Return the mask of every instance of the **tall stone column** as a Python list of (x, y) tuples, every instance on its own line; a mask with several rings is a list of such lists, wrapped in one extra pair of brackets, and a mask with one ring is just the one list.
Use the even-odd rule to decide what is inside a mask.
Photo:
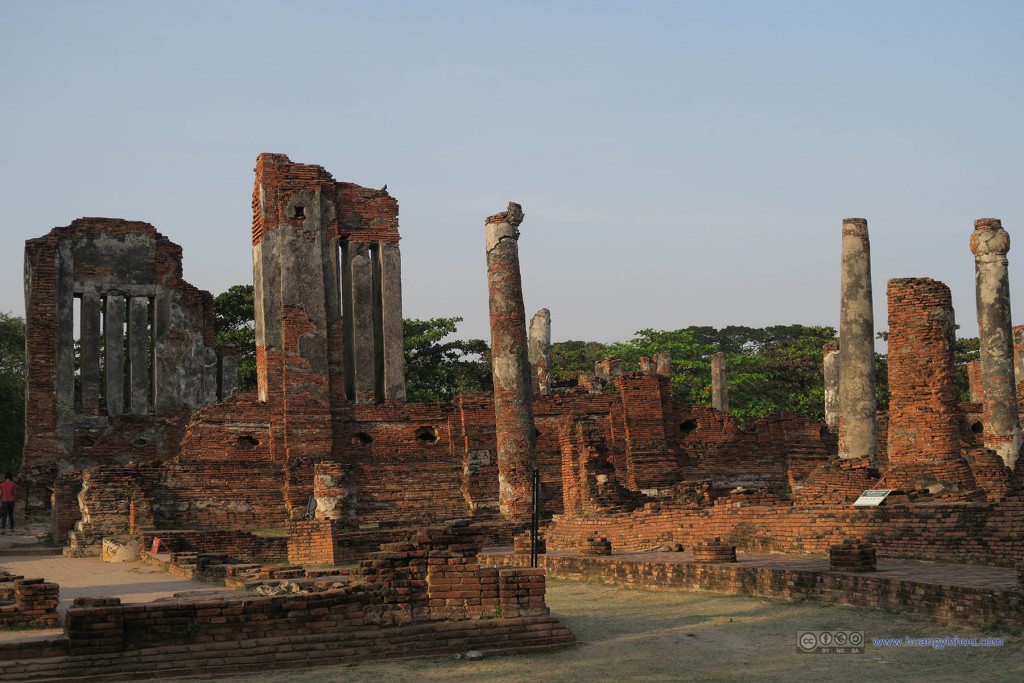
[(983, 433), (985, 446), (999, 454), (1007, 466), (1012, 469), (1016, 462), (1021, 445), (1021, 430), (1016, 393), (1014, 367), (1014, 347), (1011, 320), (1007, 254), (1010, 247), (1009, 236), (998, 219), (983, 218), (975, 221), (970, 247), (975, 257), (976, 291), (983, 397)]
[(712, 407), (717, 410), (724, 412), (728, 412), (729, 408), (726, 363), (724, 352), (717, 352), (711, 356), (711, 395)]
[(531, 517), (532, 470), (537, 466), (536, 435), (532, 410), (530, 367), (528, 356), (526, 326), (518, 252), (519, 226), (524, 218), (521, 206), (510, 202), (507, 211), (486, 218), (486, 242), (490, 316), (492, 336), (492, 359), (499, 487), (499, 509), (506, 520), (522, 522)]
[(823, 346), (824, 411), (825, 422), (831, 432), (835, 433), (838, 429), (840, 413), (839, 389), (840, 385), (840, 366), (841, 362), (838, 341), (829, 342)]
[(107, 293), (104, 317), (105, 393), (108, 416), (117, 416), (123, 414), (125, 406), (124, 396), (125, 374), (124, 364), (125, 318), (125, 297), (116, 291)]
[(861, 218), (848, 218), (843, 221), (840, 332), (840, 349), (841, 357), (839, 391), (840, 414), (839, 431), (839, 456), (844, 459), (869, 458), (874, 464), (876, 453), (876, 410), (874, 360), (874, 329), (869, 239), (867, 221)]

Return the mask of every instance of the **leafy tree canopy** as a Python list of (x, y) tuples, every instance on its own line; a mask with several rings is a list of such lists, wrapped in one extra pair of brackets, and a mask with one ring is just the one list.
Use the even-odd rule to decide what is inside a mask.
[(16, 471), (20, 463), (22, 447), (24, 442), (25, 374), (26, 361), (25, 334), (25, 323), (23, 318), (0, 312), (0, 476), (7, 471)]
[(256, 387), (256, 368), (254, 308), (254, 289), (252, 285), (235, 285), (214, 298), (214, 320), (215, 340), (218, 345), (232, 345), (236, 349), (238, 368), (238, 391), (254, 391)]
[(489, 345), (482, 339), (458, 340), (446, 340), (457, 332), (457, 324), (463, 321), (461, 317), (404, 320), (404, 344), (407, 400), (414, 402), (427, 402), (449, 400), (464, 392), (491, 391), (492, 381), (489, 357)]

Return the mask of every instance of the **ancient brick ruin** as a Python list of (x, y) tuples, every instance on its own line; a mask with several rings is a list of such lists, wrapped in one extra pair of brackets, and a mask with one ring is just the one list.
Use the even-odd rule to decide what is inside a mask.
[[(20, 478), (38, 501), (48, 496), (55, 531), (73, 554), (97, 554), (104, 538), (127, 534), (163, 538), (178, 554), (224, 553), (237, 562), (332, 566), (371, 557), (374, 581), (395, 580), (402, 609), (426, 618), (479, 616), (497, 602), (448, 604), (443, 588), (456, 578), (490, 601), (528, 591), (501, 604), (531, 617), (544, 603), (525, 600), (539, 573), (498, 575), (473, 560), (480, 545), (523, 547), (537, 470), (545, 549), (597, 556), (644, 551), (665, 544), (694, 549), (720, 563), (751, 551), (827, 556), (834, 547), (856, 559), (907, 557), (1008, 567), (1024, 560), (1024, 514), (1019, 459), (1020, 432), (1014, 363), (1020, 363), (1024, 336), (1010, 326), (1005, 264), (1008, 239), (995, 219), (979, 220), (971, 246), (977, 260), (981, 361), (972, 374), (972, 403), (958, 404), (953, 385), (953, 313), (949, 288), (928, 278), (893, 279), (889, 283), (889, 411), (875, 410), (873, 315), (867, 221), (843, 221), (841, 339), (823, 351), (826, 424), (791, 413), (772, 414), (744, 428), (729, 414), (725, 359), (713, 363), (714, 407), (686, 405), (674, 400), (668, 354), (643, 358), (638, 372), (624, 372), (618, 359), (603, 359), (570, 390), (551, 386), (550, 311), (540, 310), (526, 329), (517, 245), (524, 216), (519, 204), (486, 219), (484, 235), (493, 353), (494, 394), (464, 394), (449, 402), (415, 403), (405, 401), (398, 204), (387, 192), (336, 181), (323, 167), (294, 163), (281, 154), (261, 154), (257, 161), (252, 226), (258, 377), (256, 393), (235, 394), (233, 350), (213, 346), (210, 296), (182, 280), (181, 250), (146, 224), (110, 219), (81, 219), (26, 244), (29, 362), (28, 435)], [(414, 558), (430, 556), (429, 538), (408, 540), (416, 528), (470, 518), (477, 546), (447, 549), (456, 568), (433, 569)], [(645, 560), (625, 568), (549, 557), (548, 570), (625, 573), (653, 583), (659, 572)], [(679, 585), (744, 583), (747, 570), (727, 564), (704, 576), (680, 570)], [(851, 503), (868, 488), (893, 490), (884, 506), (855, 509)], [(779, 593), (800, 597), (821, 590), (803, 575)], [(859, 585), (838, 578), (828, 590), (867, 595)], [(90, 614), (81, 612), (76, 627), (87, 633)], [(364, 601), (339, 593), (338, 605)]]

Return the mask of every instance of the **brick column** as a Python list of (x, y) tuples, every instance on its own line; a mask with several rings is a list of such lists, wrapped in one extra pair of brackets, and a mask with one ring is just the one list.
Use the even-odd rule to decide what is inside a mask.
[(535, 442), (536, 434), (533, 417), (525, 315), (518, 252), (519, 226), (524, 218), (520, 204), (510, 203), (507, 211), (486, 218), (486, 241), (490, 316), (492, 336), (492, 359), (499, 487), (499, 508), (505, 518), (514, 521), (527, 521), (531, 512), (531, 475), (537, 462)]
[(1010, 247), (1009, 236), (998, 219), (984, 218), (975, 221), (970, 247), (975, 259), (977, 313), (978, 317), (983, 400), (984, 443), (986, 447), (998, 453), (1008, 467), (1013, 469), (1021, 446), (1021, 431), (1015, 384), (1014, 365), (1014, 348), (1011, 321), (1007, 254)]
[(840, 383), (840, 362), (839, 341), (827, 342), (823, 347), (824, 412), (825, 422), (831, 432), (835, 433), (838, 429), (840, 413), (839, 387)]
[(977, 489), (969, 470), (960, 457), (959, 413), (954, 381), (955, 324), (950, 291), (945, 284), (928, 278), (890, 279), (888, 286), (889, 321), (889, 401), (888, 454), (891, 487), (930, 488), (935, 492), (957, 493)]
[(848, 218), (843, 221), (840, 332), (841, 358), (839, 392), (840, 413), (839, 432), (839, 457), (849, 459), (866, 457), (875, 462), (877, 436), (874, 361), (874, 330), (869, 242), (867, 220), (860, 218)]
[(711, 356), (711, 397), (712, 407), (717, 410), (727, 413), (729, 409), (726, 364), (725, 354), (721, 352), (717, 352)]
[(982, 404), (984, 400), (983, 396), (981, 360), (975, 360), (967, 363), (966, 367), (969, 386), (970, 402), (980, 404)]

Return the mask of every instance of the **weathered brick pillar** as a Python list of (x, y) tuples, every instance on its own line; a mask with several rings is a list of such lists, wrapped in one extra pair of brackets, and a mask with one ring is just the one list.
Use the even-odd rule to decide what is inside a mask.
[(518, 252), (519, 226), (524, 218), (521, 206), (510, 202), (507, 211), (486, 218), (486, 239), (490, 316), (492, 336), (492, 359), (499, 487), (499, 509), (506, 520), (527, 521), (531, 513), (531, 477), (537, 462), (535, 441), (536, 437), (532, 408), (530, 370), (527, 348), (526, 324)]
[(541, 395), (549, 395), (551, 391), (551, 352), (550, 311), (542, 307), (530, 320), (528, 352), (532, 375), (532, 389)]
[(672, 374), (671, 357), (670, 352), (666, 351), (661, 351), (654, 355), (655, 362), (656, 374), (666, 377), (671, 378)]
[[(954, 384), (954, 316), (949, 288), (943, 283), (927, 278), (890, 279), (888, 287), (889, 323), (888, 356), (890, 398), (888, 436), (888, 457), (890, 466), (923, 466), (959, 455), (959, 432), (956, 395)], [(843, 366), (847, 362), (844, 349)]]
[(1018, 406), (1020, 403), (1020, 397), (1024, 391), (1024, 325), (1017, 325), (1012, 328), (1014, 348), (1014, 372), (1017, 383)]
[(967, 371), (969, 386), (970, 402), (979, 404), (983, 403), (983, 397), (981, 361), (975, 360), (967, 363)]
[(849, 217), (843, 221), (840, 332), (841, 357), (839, 390), (840, 394), (839, 457), (846, 459), (867, 457), (874, 463), (876, 452), (876, 410), (874, 360), (874, 330), (869, 238), (866, 219)]
[(331, 462), (319, 462), (314, 465), (313, 495), (317, 504), (315, 519), (327, 519), (340, 521), (352, 526), (358, 527), (354, 508), (350, 503), (350, 494), (342, 464)]
[(1015, 378), (1019, 383), (1024, 377), (1024, 325), (1017, 325), (1012, 328), (1014, 351), (1014, 368)]
[(824, 410), (825, 421), (830, 431), (834, 433), (838, 430), (840, 411), (839, 389), (840, 383), (840, 364), (839, 341), (827, 342), (823, 347)]
[(724, 412), (728, 412), (729, 408), (727, 378), (726, 361), (724, 352), (717, 352), (711, 356), (711, 395), (712, 407), (717, 410)]
[(985, 446), (999, 454), (1007, 466), (1012, 469), (1016, 462), (1021, 445), (1021, 431), (1016, 392), (1014, 369), (1014, 349), (1011, 319), (1007, 253), (1010, 247), (1010, 238), (998, 219), (984, 218), (975, 221), (970, 247), (975, 259), (977, 312), (978, 318), (983, 399), (983, 433)]

